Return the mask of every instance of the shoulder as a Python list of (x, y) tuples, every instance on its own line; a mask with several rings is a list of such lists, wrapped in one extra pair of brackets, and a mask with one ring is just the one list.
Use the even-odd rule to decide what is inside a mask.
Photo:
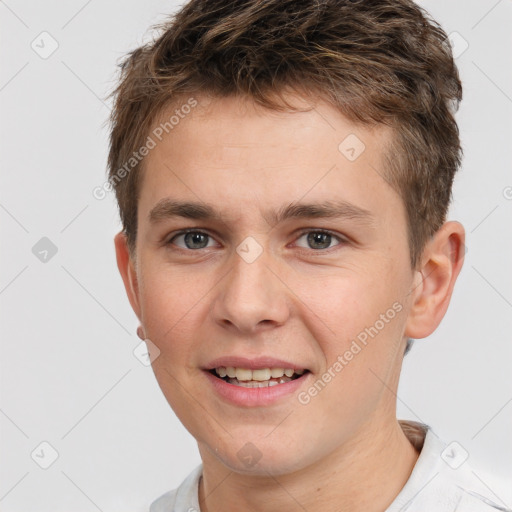
[(412, 424), (403, 429), (407, 436), (415, 447), (420, 451), (420, 455), (408, 481), (387, 512), (410, 512), (420, 510), (435, 510), (439, 512), (512, 512), (499, 498), (490, 491), (487, 475), (480, 471), (476, 471), (468, 462), (469, 454), (458, 442), (445, 443), (426, 425)]
[(161, 496), (157, 500), (153, 501), (150, 507), (150, 512), (174, 512), (174, 507), (177, 489), (173, 490), (168, 492)]
[(198, 485), (202, 472), (202, 464), (195, 468), (177, 488), (168, 492), (161, 496), (152, 503), (150, 507), (150, 512), (199, 512), (198, 495)]
[(435, 510), (439, 512), (512, 512), (511, 510), (487, 489), (483, 487), (482, 482), (473, 481), (465, 477), (458, 477), (454, 478), (446, 473), (439, 472), (414, 499), (410, 500), (401, 510), (404, 512), (412, 512), (419, 509), (426, 510)]
[(459, 500), (457, 511), (466, 512), (494, 512), (498, 511), (507, 512), (512, 512), (512, 510), (493, 501), (489, 498), (468, 490), (462, 490), (463, 492)]

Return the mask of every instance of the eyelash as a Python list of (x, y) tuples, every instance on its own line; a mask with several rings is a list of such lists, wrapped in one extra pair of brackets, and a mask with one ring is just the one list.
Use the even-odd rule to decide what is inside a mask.
[[(305, 235), (310, 233), (323, 234), (329, 235), (338, 241), (338, 244), (324, 249), (308, 249), (301, 247), (298, 248), (303, 250), (300, 252), (317, 253), (329, 253), (333, 250), (347, 243), (347, 240), (340, 236), (328, 230), (322, 229), (304, 229), (299, 232), (296, 241)], [(188, 229), (182, 230), (174, 234), (165, 244), (166, 246), (170, 246), (177, 237), (191, 233), (197, 233), (205, 235), (211, 238), (215, 238), (207, 232), (203, 231), (199, 228), (190, 228)], [(200, 249), (185, 249), (181, 247), (177, 247), (178, 251), (189, 252), (194, 252), (202, 250)]]

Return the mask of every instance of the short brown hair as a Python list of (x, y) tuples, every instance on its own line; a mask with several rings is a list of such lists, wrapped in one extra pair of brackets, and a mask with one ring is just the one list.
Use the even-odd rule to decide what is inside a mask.
[(403, 199), (407, 215), (411, 266), (415, 269), (426, 242), (445, 223), (454, 175), (461, 163), (462, 151), (454, 115), (462, 98), (462, 88), (446, 33), (424, 10), (410, 0), (191, 0), (165, 22), (155, 27), (161, 32), (155, 40), (129, 53), (120, 64), (119, 83), (112, 94), (115, 100), (110, 122), (109, 182), (115, 189), (124, 231), (132, 251), (136, 241), (138, 188), (143, 161), (137, 162), (119, 178), (119, 172), (136, 151), (144, 145), (153, 124), (162, 110), (193, 94), (207, 94), (213, 97), (246, 96), (265, 107), (276, 110), (297, 110), (282, 95), (289, 88), (327, 101), (348, 119), (365, 125), (384, 124), (393, 128), (393, 143), (386, 150), (386, 178)]

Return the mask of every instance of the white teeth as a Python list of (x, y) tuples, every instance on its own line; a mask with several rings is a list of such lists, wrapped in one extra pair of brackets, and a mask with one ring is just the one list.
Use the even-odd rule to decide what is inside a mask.
[[(244, 368), (226, 367), (219, 367), (215, 369), (215, 371), (219, 377), (223, 378), (227, 377), (232, 380), (235, 379), (239, 382), (248, 383), (254, 382), (259, 383), (267, 383), (269, 382), (273, 385), (284, 382), (288, 382), (294, 374), (300, 375), (304, 374), (305, 370), (301, 369), (268, 368), (256, 369), (253, 370)], [(245, 387), (259, 387), (250, 385)], [(275, 381), (269, 379), (280, 379)]]
[(270, 380), (259, 382), (254, 380), (248, 381), (240, 381), (237, 379), (229, 379), (228, 382), (235, 385), (242, 387), (249, 388), (261, 388), (274, 386), (279, 384), (283, 384), (287, 382), (291, 381), (291, 378), (285, 376), (279, 379), (279, 381), (275, 380)]
[(283, 376), (284, 374), (284, 369), (282, 368), (272, 368), (271, 371), (271, 377), (274, 378), (278, 378)]
[[(252, 380), (259, 381), (265, 381), (270, 379), (271, 377), (271, 370), (267, 368), (265, 369), (257, 369), (252, 371)], [(238, 376), (238, 372), (237, 370), (237, 374)]]
[(252, 380), (252, 370), (248, 369), (236, 368), (236, 378), (240, 381), (248, 381)]

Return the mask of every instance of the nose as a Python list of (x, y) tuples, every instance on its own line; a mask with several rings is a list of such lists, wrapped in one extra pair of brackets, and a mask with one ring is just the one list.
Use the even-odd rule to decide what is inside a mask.
[(231, 268), (224, 279), (219, 283), (218, 292), (213, 304), (212, 311), (215, 321), (222, 326), (237, 332), (247, 334), (253, 334), (263, 330), (274, 328), (284, 324), (290, 315), (289, 300), (286, 286), (276, 270), (278, 266), (273, 264), (271, 255), (265, 249), (256, 260), (251, 262), (247, 261), (234, 251), (228, 264)]

